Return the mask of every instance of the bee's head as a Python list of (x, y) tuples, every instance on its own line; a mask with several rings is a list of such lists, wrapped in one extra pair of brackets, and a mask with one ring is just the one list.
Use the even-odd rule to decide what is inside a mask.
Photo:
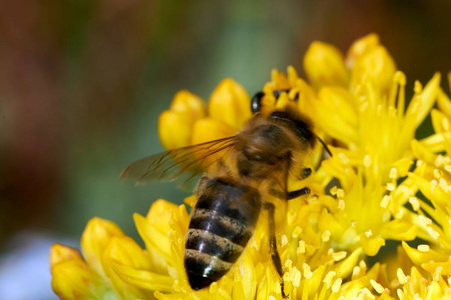
[(311, 122), (307, 119), (299, 114), (294, 108), (287, 107), (284, 111), (275, 111), (270, 114), (269, 119), (283, 126), (293, 132), (298, 139), (301, 144), (306, 145), (310, 148), (313, 148), (316, 142), (316, 136), (313, 132)]

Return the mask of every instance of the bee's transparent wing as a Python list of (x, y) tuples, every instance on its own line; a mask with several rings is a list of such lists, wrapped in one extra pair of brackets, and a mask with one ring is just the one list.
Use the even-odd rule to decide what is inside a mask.
[(233, 136), (195, 145), (171, 150), (144, 158), (128, 166), (121, 174), (121, 179), (131, 180), (135, 181), (137, 185), (143, 185), (158, 181), (172, 181), (177, 180), (179, 185), (186, 188), (188, 183), (194, 179), (197, 175), (206, 171), (210, 165), (214, 163), (220, 158), (225, 156), (235, 145), (236, 137)]

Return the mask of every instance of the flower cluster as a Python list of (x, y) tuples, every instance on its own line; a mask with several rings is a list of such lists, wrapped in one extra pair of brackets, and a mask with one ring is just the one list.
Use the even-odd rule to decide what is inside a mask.
[[(288, 201), (285, 208), (277, 209), (277, 242), (283, 265), (284, 292), (292, 299), (451, 299), (451, 151), (451, 101), (440, 87), (440, 75), (436, 74), (424, 85), (415, 81), (413, 96), (408, 102), (405, 95), (406, 76), (397, 69), (393, 59), (374, 33), (353, 42), (346, 56), (333, 46), (322, 42), (313, 42), (304, 57), (304, 68), (309, 81), (301, 79), (293, 67), (288, 67), (286, 75), (274, 69), (271, 80), (263, 86), (262, 114), (292, 104), (314, 122), (316, 132), (328, 145), (333, 155), (321, 161), (321, 144), (314, 150), (313, 161), (319, 167), (308, 180), (313, 196)], [(183, 264), (184, 243), (189, 221), (187, 206), (194, 206), (196, 199), (191, 195), (181, 207), (161, 199), (153, 203), (147, 216), (134, 215), (135, 224), (145, 244), (144, 250), (112, 222), (95, 218), (88, 223), (81, 239), (82, 255), (76, 250), (62, 245), (54, 245), (51, 250), (52, 286), (55, 293), (64, 299), (282, 299), (280, 279), (272, 263), (268, 243), (267, 218), (260, 217), (253, 236), (238, 261), (222, 279), (199, 291), (192, 290), (187, 281)], [(162, 144), (169, 149), (191, 145), (233, 135), (252, 117), (250, 107), (251, 98), (239, 84), (226, 78), (214, 90), (206, 106), (199, 97), (187, 91), (177, 93), (169, 109), (159, 116), (159, 132)], [(421, 140), (415, 139), (417, 128), (430, 113), (435, 133)], [(378, 255), (388, 239), (396, 242), (398, 248), (389, 248), (385, 256)], [(293, 182), (293, 189), (300, 183)]]

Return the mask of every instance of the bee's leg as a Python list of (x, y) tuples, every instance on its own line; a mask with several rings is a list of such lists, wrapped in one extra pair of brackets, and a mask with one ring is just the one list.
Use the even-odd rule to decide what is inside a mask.
[(310, 194), (310, 188), (306, 187), (302, 188), (301, 189), (288, 192), (285, 198), (287, 200), (291, 200), (304, 195)]
[(304, 195), (310, 194), (310, 188), (306, 187), (305, 187), (298, 190), (296, 190), (288, 192), (283, 192), (273, 188), (269, 189), (269, 193), (273, 196), (277, 198), (287, 200), (291, 200)]
[(300, 175), (300, 179), (302, 180), (308, 177), (312, 174), (312, 169), (310, 168), (305, 168), (303, 169), (302, 170)]
[(275, 232), (275, 216), (274, 218), (275, 207), (273, 203), (265, 202), (263, 208), (268, 210), (269, 220), (269, 242), (270, 254), (275, 268), (280, 277), (281, 291), (283, 298), (288, 298), (284, 291), (283, 270), (280, 256), (277, 249), (277, 244)]

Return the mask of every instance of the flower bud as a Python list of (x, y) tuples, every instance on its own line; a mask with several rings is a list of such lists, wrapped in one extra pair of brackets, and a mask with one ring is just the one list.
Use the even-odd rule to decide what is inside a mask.
[(240, 129), (251, 116), (250, 101), (251, 99), (243, 87), (231, 79), (224, 79), (217, 86), (210, 97), (208, 108), (209, 116), (214, 119), (221, 121), (233, 128)]
[(86, 263), (81, 260), (75, 259), (60, 262), (52, 266), (52, 278), (51, 285), (54, 292), (62, 299), (100, 299), (106, 287), (102, 285), (102, 281), (99, 275), (95, 273), (92, 269), (88, 267)]
[(161, 143), (165, 149), (172, 149), (184, 147), (190, 145), (192, 134), (192, 127), (193, 121), (188, 115), (178, 112), (170, 110), (166, 110), (159, 116), (158, 123), (158, 130)]
[(194, 120), (196, 120), (205, 117), (206, 112), (206, 108), (204, 103), (201, 98), (194, 94), (186, 90), (181, 90), (175, 95), (170, 107), (170, 110), (186, 114), (190, 116)]
[(124, 236), (123, 232), (117, 225), (112, 222), (96, 217), (89, 221), (82, 235), (81, 240), (81, 246), (86, 259), (92, 268), (98, 273), (103, 275), (104, 273), (102, 261), (103, 252), (110, 242), (111, 238), (117, 236)]
[(385, 47), (381, 46), (377, 46), (377, 47), (365, 54), (355, 61), (354, 67), (352, 70), (351, 81), (351, 85), (354, 89), (359, 85), (368, 80), (374, 84), (381, 92), (388, 93), (393, 80), (393, 77), (396, 71), (396, 66), (393, 59), (387, 51)]
[(78, 260), (82, 261), (83, 260), (79, 251), (78, 250), (71, 247), (59, 244), (53, 244), (50, 250), (50, 263), (52, 267), (57, 264), (64, 261), (73, 260)]
[(345, 86), (348, 84), (349, 78), (348, 72), (345, 66), (343, 54), (338, 49), (331, 45), (323, 42), (315, 41), (309, 47), (303, 61), (305, 71), (314, 88), (317, 89), (325, 85), (334, 85)]
[(356, 60), (376, 48), (379, 44), (379, 38), (377, 34), (371, 33), (355, 41), (351, 46), (348, 51), (346, 59), (346, 64), (349, 69), (352, 69)]
[(169, 110), (164, 111), (159, 117), (158, 124), (158, 129), (160, 140), (164, 148), (171, 149), (184, 147), (190, 145), (192, 133), (192, 127), (195, 121), (204, 117), (206, 112), (205, 105), (199, 97), (185, 90), (181, 90), (175, 95)]

